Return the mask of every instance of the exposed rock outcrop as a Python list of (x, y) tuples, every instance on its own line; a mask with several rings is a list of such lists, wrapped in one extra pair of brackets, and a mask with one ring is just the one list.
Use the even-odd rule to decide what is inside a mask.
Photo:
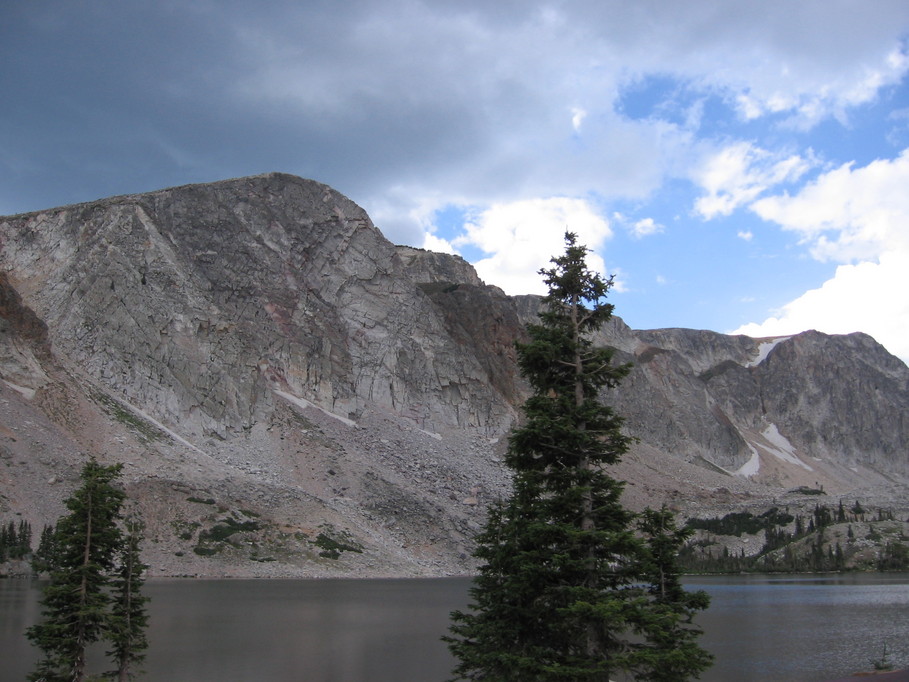
[[(202, 184), (0, 218), (0, 415), (0, 511), (21, 511), (38, 527), (58, 514), (79, 462), (87, 454), (126, 463), (126, 483), (150, 520), (149, 560), (158, 573), (262, 575), (439, 574), (469, 570), (470, 538), (482, 521), (485, 505), (508, 489), (500, 455), (527, 389), (516, 370), (514, 344), (540, 307), (537, 296), (510, 297), (481, 281), (463, 258), (389, 244), (361, 208), (325, 185), (280, 173)], [(627, 498), (636, 507), (667, 500), (679, 510), (734, 506), (805, 484), (842, 492), (904, 483), (909, 473), (909, 369), (866, 335), (831, 336), (810, 332), (787, 339), (753, 339), (692, 330), (633, 331), (616, 317), (598, 339), (635, 367), (621, 387), (607, 395), (640, 443), (616, 472), (628, 479)], [(335, 557), (325, 546), (350, 548)]]

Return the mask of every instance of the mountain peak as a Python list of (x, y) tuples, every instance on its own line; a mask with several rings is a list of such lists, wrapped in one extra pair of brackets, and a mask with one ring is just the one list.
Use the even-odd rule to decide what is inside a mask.
[[(0, 455), (18, 463), (0, 485), (0, 510), (24, 513), (35, 527), (54, 518), (81, 456), (127, 463), (129, 487), (150, 520), (159, 572), (239, 574), (434, 574), (467, 570), (470, 541), (488, 502), (502, 496), (509, 482), (502, 461), (506, 435), (528, 393), (516, 367), (514, 344), (540, 307), (540, 297), (510, 297), (482, 281), (463, 258), (390, 244), (358, 205), (324, 184), (280, 172), (178, 187), (0, 218)], [(632, 330), (616, 317), (596, 339), (635, 365), (626, 382), (606, 395), (639, 443), (620, 468), (629, 481), (625, 494), (638, 506), (666, 500), (681, 509), (767, 498), (801, 485), (821, 484), (828, 490), (878, 489), (909, 477), (903, 451), (909, 436), (909, 370), (866, 335), (831, 336), (811, 332), (773, 341), (684, 329)], [(276, 561), (259, 563), (240, 545), (214, 545), (196, 531), (219, 523), (218, 508), (254, 511), (262, 520), (254, 541)], [(319, 527), (366, 547), (364, 557), (324, 565), (314, 544)]]

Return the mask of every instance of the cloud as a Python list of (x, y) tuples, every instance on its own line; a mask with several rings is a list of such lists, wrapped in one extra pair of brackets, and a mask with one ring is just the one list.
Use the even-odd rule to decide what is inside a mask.
[(812, 328), (829, 333), (846, 333), (858, 330), (868, 332), (892, 352), (909, 362), (909, 298), (903, 293), (909, 290), (909, 195), (909, 149), (895, 159), (875, 161), (861, 168), (846, 164), (823, 174), (796, 194), (767, 197), (754, 203), (751, 208), (760, 216), (798, 234), (816, 259), (841, 263), (832, 278), (787, 304), (765, 321), (742, 326), (735, 332), (758, 336), (788, 334)]
[(909, 323), (909, 298), (902, 293), (909, 290), (909, 254), (901, 251), (882, 254), (878, 263), (868, 262), (839, 266), (834, 276), (820, 287), (809, 291), (785, 305), (773, 316), (760, 323), (745, 324), (730, 333), (758, 337), (789, 335), (812, 329), (833, 334), (842, 334), (862, 331), (871, 335), (892, 353), (909, 363), (909, 336), (905, 333)]
[(781, 183), (795, 181), (808, 171), (813, 162), (794, 154), (786, 155), (759, 148), (748, 142), (741, 141), (729, 145), (707, 156), (701, 164), (692, 171), (692, 180), (707, 193), (696, 200), (694, 208), (696, 213), (708, 220), (720, 216), (727, 216), (741, 206), (753, 202), (757, 197), (770, 188)]
[[(638, 54), (633, 45), (628, 46), (633, 72), (670, 74), (721, 96), (734, 106), (743, 120), (771, 118), (803, 131), (830, 117), (846, 120), (849, 108), (875, 101), (882, 88), (899, 83), (909, 68), (902, 32), (892, 30), (909, 20), (909, 8), (897, 0), (885, 0), (870, 13), (857, 5), (837, 3), (835, 8), (818, 2), (787, 3), (774, 1), (748, 5), (701, 2), (671, 4), (638, 3), (614, 24), (627, 31), (629, 42), (647, 33), (649, 55)], [(662, 21), (654, 24), (652, 31), (642, 30), (639, 22), (657, 7)], [(656, 61), (664, 68), (652, 68)], [(612, 5), (603, 14), (616, 10)]]
[(421, 248), (431, 251), (442, 253), (456, 254), (456, 250), (449, 241), (430, 233), (426, 233), (423, 244), (422, 244)]
[(665, 230), (664, 226), (655, 222), (653, 218), (644, 218), (633, 223), (631, 227), (632, 235), (637, 238), (641, 238), (662, 232)]
[[(486, 248), (485, 276), (526, 291), (539, 284), (535, 270), (561, 249), (561, 233), (587, 218), (605, 240), (609, 227), (596, 211), (621, 209), (636, 217), (620, 223), (633, 237), (654, 234), (664, 222), (680, 238), (695, 183), (697, 216), (718, 220), (746, 206), (798, 233), (814, 256), (853, 266), (892, 252), (898, 222), (900, 185), (873, 196), (879, 210), (891, 207), (892, 219), (875, 218), (859, 192), (852, 196), (847, 225), (798, 226), (829, 201), (843, 209), (830, 177), (816, 187), (817, 199), (797, 188), (819, 165), (800, 145), (832, 139), (826, 128), (809, 138), (800, 132), (831, 120), (868, 127), (868, 120), (900, 104), (909, 67), (906, 46), (909, 6), (904, 0), (875, 0), (873, 12), (861, 3), (775, 0), (753, 3), (575, 0), (567, 1), (396, 0), (347, 2), (272, 0), (254, 5), (238, 0), (162, 0), (156, 3), (58, 2), (13, 4), (0, 23), (0, 62), (5, 106), (0, 134), (0, 205), (4, 212), (25, 211), (113, 195), (277, 170), (325, 181), (363, 206), (391, 241), (446, 250)], [(558, 218), (524, 217), (546, 226), (550, 240), (536, 250), (501, 216), (526, 205)], [(473, 232), (457, 245), (451, 232), (436, 230), (432, 219), (445, 206), (471, 207)], [(895, 150), (909, 144), (908, 119), (898, 111), (884, 123)], [(857, 167), (838, 169), (849, 187), (861, 182)], [(824, 158), (846, 160), (835, 153), (866, 141), (853, 136)], [(682, 280), (674, 264), (659, 264), (669, 281)], [(581, 201), (588, 211), (565, 209), (566, 201)], [(687, 252), (670, 254), (675, 263), (694, 257)], [(650, 280), (632, 265), (628, 276)]]
[(612, 217), (613, 221), (624, 229), (635, 239), (641, 239), (652, 235), (661, 233), (665, 231), (665, 226), (649, 217), (633, 221), (627, 216), (618, 211), (612, 211)]
[[(715, 2), (664, 3), (580, 0), (567, 3), (392, 0), (381, 3), (353, 0), (348, 3), (270, 1), (252, 7), (236, 0), (131, 4), (87, 0), (81, 3), (20, 4), (0, 27), (0, 63), (24, 64), (20, 79), (4, 83), (4, 97), (9, 101), (0, 138), (7, 159), (41, 159), (36, 169), (23, 162), (7, 169), (0, 197), (23, 210), (110, 194), (280, 169), (328, 182), (374, 212), (393, 188), (414, 200), (396, 219), (382, 219), (391, 239), (418, 243), (426, 218), (418, 209), (433, 198), (441, 205), (458, 200), (478, 206), (551, 195), (646, 198), (690, 159), (700, 112), (680, 125), (664, 117), (632, 122), (615, 108), (625, 87), (657, 73), (703, 95), (717, 97), (731, 107), (747, 99), (752, 116), (796, 115), (810, 107), (814, 121), (871, 99), (909, 70), (899, 40), (909, 20), (909, 5), (898, 0), (878, 0), (874, 12), (861, 7), (771, 1), (732, 9)], [(58, 123), (33, 112), (68, 111)]]
[[(843, 123), (847, 123), (849, 109), (873, 101), (883, 87), (899, 83), (906, 71), (909, 60), (901, 50), (892, 50), (874, 67), (866, 65), (862, 71), (849, 73), (845, 79), (829, 73), (818, 77), (813, 89), (793, 89), (769, 87), (750, 89), (737, 95), (735, 99), (740, 113), (745, 120), (752, 120), (768, 115), (788, 114), (786, 126), (806, 131), (830, 115)], [(782, 76), (789, 75), (784, 68)]]
[(854, 168), (854, 164), (848, 163), (822, 175), (794, 196), (785, 195), (769, 197), (756, 201), (750, 208), (764, 220), (773, 221), (798, 234), (803, 241), (810, 244), (812, 253), (817, 259), (844, 262), (873, 259), (888, 251), (909, 251), (909, 191), (909, 148), (892, 160), (877, 160), (862, 168)]
[[(631, 122), (615, 109), (624, 87), (652, 74), (661, 74), (699, 93), (692, 111), (702, 112), (702, 97), (717, 95), (731, 106), (747, 98), (753, 117), (788, 115), (817, 122), (876, 96), (879, 87), (897, 80), (909, 67), (901, 60), (895, 28), (909, 16), (900, 3), (887, 1), (886, 12), (833, 12), (812, 2), (797, 8), (772, 2), (731, 12), (711, 1), (659, 6), (660, 22), (653, 22), (654, 5), (617, 2), (528, 3), (428, 2), (393, 0), (380, 6), (360, 1), (338, 14), (319, 4), (304, 10), (285, 2), (249, 14), (237, 4), (218, 20), (233, 26), (242, 69), (227, 91), (239, 105), (259, 112), (268, 127), (289, 130), (291, 147), (300, 150), (307, 172), (354, 196), (372, 215), (386, 201), (389, 179), (417, 204), (381, 220), (393, 241), (409, 241), (425, 227), (426, 215), (414, 210), (443, 189), (451, 196), (439, 197), (437, 206), (457, 200), (476, 206), (558, 195), (646, 198), (692, 157), (702, 113), (682, 123), (659, 117)], [(704, 215), (721, 216), (760, 195), (762, 183), (743, 177), (744, 184), (720, 187), (698, 205)]]
[[(482, 279), (486, 282), (500, 287), (511, 295), (534, 293), (543, 294), (547, 292), (538, 273), (541, 267), (549, 267), (550, 258), (564, 252), (564, 235), (566, 231), (577, 232), (579, 242), (594, 251), (613, 235), (609, 223), (582, 199), (556, 197), (545, 199), (535, 199), (495, 205), (477, 215), (475, 219), (466, 224), (464, 234), (453, 241), (455, 248), (473, 246), (490, 255), (475, 262), (474, 266)], [(594, 252), (588, 258), (588, 267), (605, 275), (605, 268), (602, 258)]]

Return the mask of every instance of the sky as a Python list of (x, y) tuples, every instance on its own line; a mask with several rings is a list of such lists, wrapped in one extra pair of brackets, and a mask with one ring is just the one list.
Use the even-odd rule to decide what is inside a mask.
[(685, 2), (593, 0), (313, 0), (241, 2), (237, 0), (6, 0), (0, 7), (0, 215), (179, 185), (278, 171), (323, 181), (360, 204), (391, 242), (459, 254), (474, 264), (483, 280), (512, 294), (544, 292), (538, 270), (562, 250), (566, 229), (591, 249), (589, 264), (615, 281), (610, 297), (617, 315), (635, 329), (683, 327), (767, 337), (815, 329), (828, 333), (866, 332), (906, 362), (909, 356), (909, 3), (904, 0), (689, 0)]

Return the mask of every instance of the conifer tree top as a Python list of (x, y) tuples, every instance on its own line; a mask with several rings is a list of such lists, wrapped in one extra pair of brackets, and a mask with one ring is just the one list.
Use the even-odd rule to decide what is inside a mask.
[(614, 281), (614, 277), (605, 278), (587, 266), (586, 259), (589, 250), (586, 246), (577, 244), (577, 234), (570, 232), (565, 232), (566, 253), (551, 259), (554, 267), (539, 270), (549, 290), (544, 300), (546, 310), (543, 314), (565, 312), (565, 308), (577, 306), (584, 308), (586, 312), (579, 320), (581, 331), (590, 331), (598, 328), (612, 316), (614, 305), (606, 302), (605, 298)]

